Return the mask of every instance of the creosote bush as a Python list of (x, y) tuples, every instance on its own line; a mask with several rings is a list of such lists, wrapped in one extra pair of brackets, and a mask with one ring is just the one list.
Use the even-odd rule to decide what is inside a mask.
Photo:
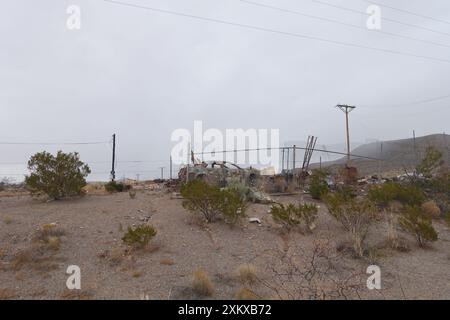
[(421, 162), (416, 168), (416, 172), (426, 178), (431, 179), (436, 171), (440, 167), (444, 164), (444, 162), (442, 158), (443, 156), (442, 152), (431, 146), (429, 146), (426, 151), (425, 157), (423, 158)]
[(318, 210), (316, 204), (308, 204), (307, 203), (298, 205), (290, 204), (286, 205), (281, 204), (277, 204), (271, 207), (270, 212), (275, 222), (281, 224), (285, 229), (289, 230), (293, 227), (298, 226), (304, 224), (307, 230), (311, 231), (314, 227), (314, 223), (317, 217)]
[(183, 207), (188, 210), (194, 212), (200, 212), (208, 222), (212, 222), (216, 220), (218, 214), (220, 213), (221, 205), (219, 198), (221, 197), (221, 192), (219, 188), (215, 186), (210, 186), (205, 182), (201, 180), (194, 180), (184, 184), (181, 188), (181, 194), (184, 199), (182, 203)]
[(147, 246), (152, 238), (156, 236), (157, 232), (155, 228), (151, 225), (146, 224), (142, 224), (134, 228), (130, 227), (129, 226), (128, 230), (122, 238), (123, 241), (127, 244), (137, 248), (143, 248)]
[(45, 194), (51, 198), (57, 200), (69, 197), (83, 195), (83, 187), (87, 185), (85, 178), (91, 173), (90, 168), (80, 160), (78, 153), (65, 153), (58, 151), (56, 157), (47, 152), (37, 153), (31, 157), (28, 163), (28, 168), (32, 173), (25, 178), (25, 184), (27, 189), (34, 195)]
[(413, 206), (417, 205), (421, 205), (426, 199), (424, 194), (422, 190), (416, 186), (407, 184), (403, 185), (398, 183), (390, 182), (379, 186), (375, 186), (370, 189), (368, 195), (369, 199), (376, 204), (381, 207), (387, 207), (392, 201), (396, 200), (405, 205)]
[(340, 193), (330, 194), (326, 196), (325, 201), (329, 212), (344, 228), (349, 234), (352, 242), (354, 251), (357, 256), (362, 257), (364, 256), (364, 242), (371, 226), (376, 217), (374, 208), (371, 202), (367, 200), (349, 197)]
[(233, 225), (237, 223), (240, 219), (246, 217), (246, 210), (248, 206), (245, 197), (242, 197), (238, 190), (232, 189), (221, 190), (221, 195), (218, 200), (221, 202), (220, 211), (227, 220), (227, 221)]
[(414, 207), (409, 207), (405, 212), (399, 219), (399, 224), (402, 229), (411, 234), (415, 237), (418, 243), (421, 247), (425, 246), (427, 242), (433, 241), (437, 241), (438, 235), (432, 224), (431, 218), (423, 211), (421, 207), (416, 206)]
[(207, 222), (214, 222), (220, 214), (230, 223), (234, 224), (238, 222), (240, 218), (245, 217), (247, 206), (246, 198), (238, 190), (231, 188), (225, 189), (221, 189), (216, 186), (212, 186), (201, 180), (193, 180), (181, 187), (181, 194), (184, 199), (182, 204), (184, 208), (192, 212), (197, 212), (201, 213)]
[(111, 181), (106, 184), (105, 185), (105, 190), (110, 193), (120, 192), (131, 191), (131, 186), (123, 183), (121, 182)]
[(329, 187), (326, 180), (327, 174), (327, 172), (323, 170), (315, 170), (311, 176), (310, 179), (309, 192), (313, 199), (319, 200), (329, 192)]

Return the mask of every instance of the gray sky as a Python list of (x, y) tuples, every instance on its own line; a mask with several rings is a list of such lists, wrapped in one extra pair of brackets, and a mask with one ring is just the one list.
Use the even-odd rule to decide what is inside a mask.
[[(446, 62), (370, 50), (209, 22), (110, 3), (99, 0), (3, 0), (0, 12), (0, 142), (37, 142), (108, 141), (113, 132), (118, 134), (118, 160), (165, 160), (170, 155), (170, 133), (177, 128), (192, 128), (194, 120), (203, 120), (206, 128), (279, 128), (282, 141), (305, 140), (309, 133), (319, 137), (319, 144), (333, 145), (344, 142), (344, 114), (333, 107), (339, 102), (361, 106), (351, 114), (351, 133), (353, 141), (363, 142), (369, 139), (393, 139), (409, 137), (415, 128), (417, 135), (450, 132), (450, 98), (416, 105), (408, 103), (450, 95), (450, 61)], [(117, 0), (124, 2), (314, 37), (441, 59), (450, 60), (450, 24), (382, 8), (382, 17), (439, 31), (439, 33), (382, 20), (382, 31), (443, 44), (447, 47), (395, 37), (373, 31), (354, 28), (252, 5), (236, 0)], [(252, 0), (257, 2), (364, 27), (368, 18), (356, 13), (335, 8), (309, 0)], [(41, 146), (0, 146), (0, 162), (25, 162), (34, 151), (62, 149), (68, 151), (79, 150), (84, 160), (110, 161), (110, 145), (49, 147)], [(450, 22), (450, 2), (443, 0), (378, 0), (386, 4)], [(66, 29), (67, 7), (72, 4), (81, 7), (81, 30)], [(364, 12), (369, 4), (362, 0), (320, 0)], [(96, 172), (109, 171), (108, 164), (93, 166)], [(146, 164), (146, 170), (155, 170), (164, 163)], [(0, 174), (19, 170), (0, 166)]]

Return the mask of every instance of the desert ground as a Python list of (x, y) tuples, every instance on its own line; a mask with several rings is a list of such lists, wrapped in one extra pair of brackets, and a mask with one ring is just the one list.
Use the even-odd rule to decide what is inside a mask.
[[(269, 205), (251, 204), (247, 212), (247, 218), (234, 228), (221, 221), (205, 224), (182, 207), (182, 200), (160, 186), (156, 185), (150, 189), (137, 191), (136, 199), (131, 199), (128, 193), (104, 194), (91, 193), (81, 198), (51, 202), (32, 198), (24, 193), (0, 193), (0, 299), (229, 299), (240, 298), (285, 299), (450, 299), (450, 229), (439, 221), (433, 223), (439, 234), (439, 240), (426, 249), (420, 248), (411, 236), (401, 233), (408, 249), (402, 251), (392, 250), (385, 246), (386, 228), (384, 221), (379, 221), (370, 232), (368, 243), (372, 249), (368, 258), (355, 258), (346, 248), (346, 236), (339, 224), (328, 215), (325, 206), (319, 202), (319, 216), (315, 228), (311, 233), (294, 231), (282, 232), (268, 213)], [(148, 248), (137, 250), (128, 248), (121, 239), (127, 227), (150, 222), (158, 231)], [(328, 279), (321, 279), (322, 274), (314, 268), (319, 279), (305, 277), (316, 247), (324, 248), (325, 255), (333, 256), (331, 264), (325, 260)], [(53, 248), (37, 249), (35, 235), (46, 224), (55, 224), (60, 232), (60, 241)], [(213, 286), (213, 292), (208, 297), (199, 296), (192, 288), (193, 273), (200, 268), (209, 276)], [(367, 267), (374, 264), (381, 268), (381, 290), (367, 290)], [(81, 290), (68, 290), (66, 269), (71, 264), (81, 268)], [(314, 202), (307, 194), (275, 197), (280, 203)], [(249, 218), (259, 218), (261, 223), (250, 222)], [(247, 267), (251, 274), (242, 273), (243, 266)], [(301, 290), (306, 281), (310, 289)], [(319, 254), (317, 260), (324, 257)]]

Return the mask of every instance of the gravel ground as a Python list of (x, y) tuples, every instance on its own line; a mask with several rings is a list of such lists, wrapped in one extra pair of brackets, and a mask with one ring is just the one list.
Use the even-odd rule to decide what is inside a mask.
[[(233, 299), (238, 290), (245, 286), (264, 298), (276, 298), (275, 292), (259, 282), (245, 285), (239, 280), (236, 270), (242, 263), (255, 265), (259, 277), (268, 283), (277, 276), (272, 270), (278, 253), (288, 246), (290, 251), (302, 248), (307, 252), (318, 239), (327, 239), (334, 248), (345, 241), (345, 233), (329, 216), (321, 203), (316, 228), (312, 234), (290, 233), (288, 242), (268, 215), (269, 205), (253, 204), (248, 210), (248, 216), (260, 218), (262, 225), (245, 221), (239, 226), (232, 228), (221, 221), (204, 226), (191, 214), (182, 208), (180, 199), (172, 199), (170, 194), (162, 190), (156, 191), (140, 190), (134, 200), (126, 193), (107, 195), (89, 195), (83, 198), (63, 201), (43, 202), (24, 195), (0, 196), (0, 299), (142, 299), (200, 299), (192, 290), (192, 275), (195, 270), (202, 269), (210, 276), (216, 290), (210, 299)], [(363, 290), (360, 297), (364, 299), (392, 298), (397, 299), (450, 299), (450, 230), (438, 221), (435, 225), (441, 239), (427, 249), (418, 248), (411, 237), (403, 234), (411, 250), (407, 252), (400, 252), (383, 249), (378, 250), (376, 262), (382, 269), (382, 290), (378, 292)], [(21, 250), (33, 250), (33, 234), (44, 225), (55, 222), (58, 229), (64, 231), (59, 250), (52, 250), (46, 262), (30, 260), (21, 267), (14, 267), (14, 262)], [(121, 239), (127, 227), (140, 224), (147, 220), (159, 231), (148, 249), (131, 251), (124, 246)], [(81, 270), (81, 291), (66, 290), (66, 270), (69, 265), (78, 265)], [(354, 259), (347, 253), (342, 262), (345, 270), (351, 270), (363, 273), (372, 262), (365, 259)], [(385, 226), (380, 222), (372, 231), (368, 241), (371, 246), (378, 246), (385, 240)], [(300, 196), (283, 196), (276, 200), (285, 203), (298, 201)], [(365, 282), (369, 275), (364, 275), (360, 280)]]

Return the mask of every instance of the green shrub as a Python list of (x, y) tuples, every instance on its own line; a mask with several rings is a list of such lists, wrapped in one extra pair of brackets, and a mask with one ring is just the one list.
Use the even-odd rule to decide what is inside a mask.
[(284, 228), (289, 230), (293, 227), (303, 224), (306, 226), (307, 230), (312, 230), (313, 226), (316, 219), (318, 210), (316, 204), (300, 204), (297, 206), (293, 204), (289, 204), (286, 206), (282, 204), (277, 204), (271, 207), (270, 212), (275, 222), (281, 224)]
[(241, 189), (231, 188), (220, 189), (216, 186), (212, 186), (201, 180), (194, 180), (181, 187), (181, 194), (184, 199), (182, 204), (184, 208), (192, 212), (200, 212), (208, 222), (214, 222), (218, 215), (221, 214), (229, 223), (234, 224), (238, 222), (240, 218), (245, 217), (246, 214), (247, 204), (246, 196)]
[(329, 192), (329, 187), (326, 180), (327, 174), (325, 171), (321, 170), (315, 170), (311, 176), (310, 179), (309, 192), (313, 199), (319, 200), (325, 195)]
[(422, 160), (420, 164), (416, 167), (416, 171), (418, 174), (422, 174), (425, 178), (427, 178), (431, 179), (438, 168), (442, 166), (444, 162), (442, 158), (443, 154), (438, 150), (431, 146), (427, 148), (425, 157)]
[(90, 168), (80, 160), (78, 153), (65, 153), (58, 151), (56, 157), (47, 152), (37, 153), (31, 157), (28, 163), (28, 168), (32, 173), (25, 177), (25, 184), (27, 189), (33, 194), (46, 194), (51, 198), (56, 200), (68, 197), (83, 195), (83, 187), (87, 185), (85, 178), (91, 173)]
[(246, 216), (247, 203), (246, 198), (242, 196), (242, 195), (238, 190), (234, 189), (226, 189), (221, 191), (221, 197), (218, 199), (221, 203), (220, 207), (220, 211), (223, 215), (231, 224), (235, 224), (242, 218)]
[(364, 242), (371, 226), (376, 217), (374, 207), (370, 201), (363, 199), (352, 198), (340, 193), (328, 194), (324, 199), (330, 214), (333, 217), (338, 221), (349, 234), (352, 242), (354, 251), (359, 257), (363, 257), (364, 253)]
[(423, 192), (419, 187), (412, 185), (403, 185), (398, 183), (390, 182), (385, 184), (377, 186), (372, 187), (369, 191), (368, 196), (371, 201), (378, 205), (382, 207), (387, 207), (394, 199), (402, 203), (402, 204), (411, 206), (420, 205), (426, 200), (426, 198)]
[(432, 221), (430, 217), (426, 215), (420, 207), (416, 206), (413, 207), (409, 207), (403, 215), (399, 219), (399, 224), (402, 229), (411, 234), (415, 237), (417, 241), (420, 246), (424, 246), (428, 241), (437, 241), (438, 237), (437, 233), (432, 224)]
[(218, 187), (209, 185), (205, 182), (201, 180), (193, 180), (181, 186), (181, 194), (184, 199), (182, 203), (184, 208), (192, 212), (199, 212), (203, 215), (207, 222), (214, 222), (223, 207), (221, 190)]
[(121, 182), (111, 181), (106, 184), (105, 185), (105, 190), (110, 193), (121, 192), (128, 191), (132, 189), (130, 185), (127, 185)]
[(125, 243), (134, 247), (141, 248), (147, 246), (150, 241), (157, 233), (156, 229), (152, 225), (142, 224), (134, 228), (129, 227), (122, 239)]
[(136, 195), (136, 191), (132, 189), (130, 190), (129, 191), (129, 195), (130, 199), (135, 199)]

